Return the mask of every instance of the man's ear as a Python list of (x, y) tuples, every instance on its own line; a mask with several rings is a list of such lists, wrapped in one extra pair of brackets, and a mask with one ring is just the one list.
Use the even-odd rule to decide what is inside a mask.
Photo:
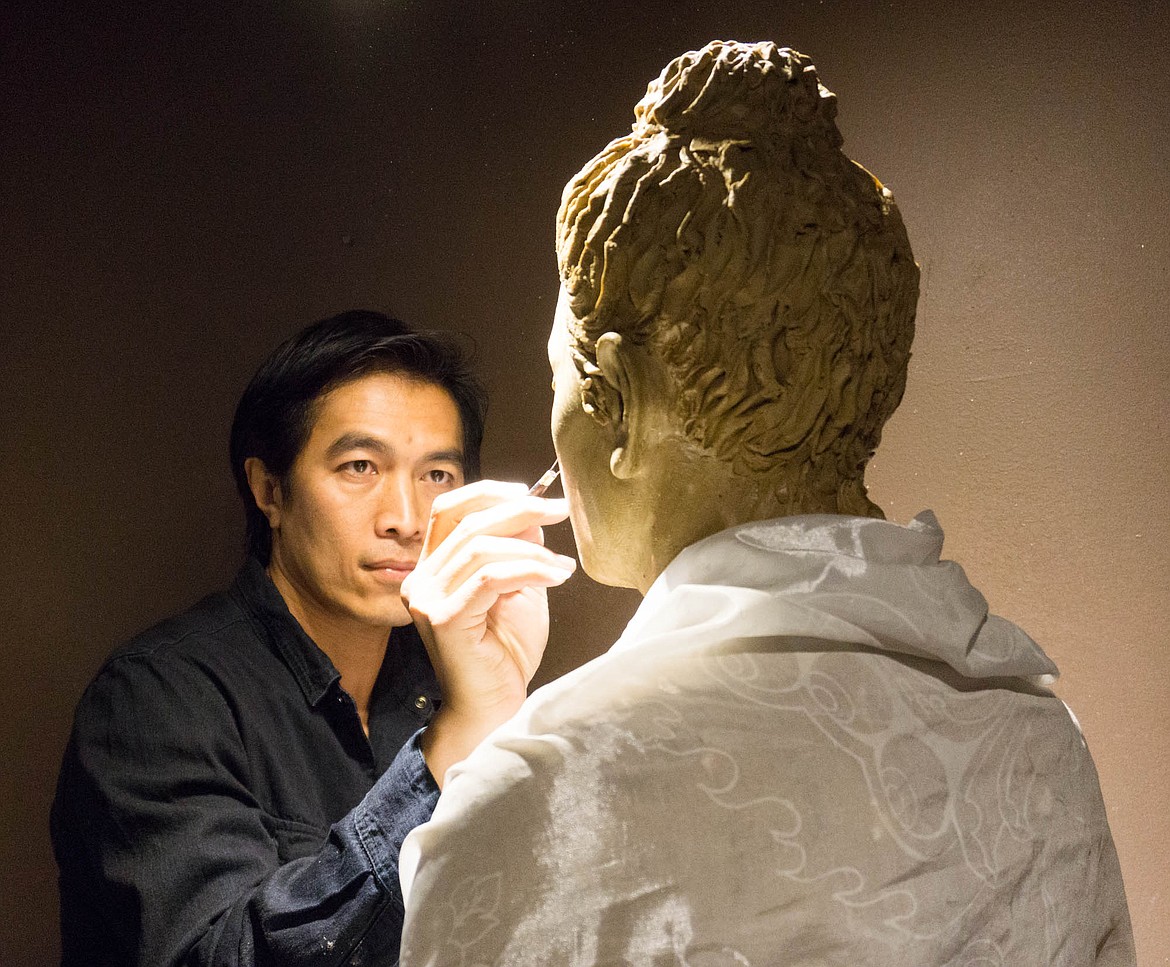
[(270, 527), (274, 531), (278, 530), (283, 497), (280, 482), (277, 476), (269, 471), (262, 460), (257, 457), (249, 457), (244, 462), (244, 468), (249, 487), (257, 506), (267, 519)]
[(648, 361), (644, 354), (624, 343), (620, 334), (608, 331), (595, 342), (595, 353), (612, 439), (610, 470), (617, 479), (628, 479), (638, 475), (650, 453), (655, 435), (649, 432), (655, 409), (655, 401), (651, 399)]

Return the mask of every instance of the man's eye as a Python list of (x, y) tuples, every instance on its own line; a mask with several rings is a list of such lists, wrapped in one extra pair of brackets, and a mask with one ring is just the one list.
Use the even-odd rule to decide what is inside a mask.
[(438, 484), (447, 484), (453, 482), (454, 476), (450, 471), (439, 469), (434, 469), (427, 472), (427, 478), (430, 482)]
[(358, 475), (367, 475), (373, 471), (373, 467), (371, 462), (367, 460), (354, 460), (345, 465), (350, 471)]

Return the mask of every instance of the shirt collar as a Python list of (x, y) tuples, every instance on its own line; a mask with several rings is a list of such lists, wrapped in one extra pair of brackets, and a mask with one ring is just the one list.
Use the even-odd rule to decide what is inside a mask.
[(771, 637), (807, 637), (862, 646), (944, 662), (968, 678), (1057, 676), (1056, 666), (1019, 627), (989, 612), (988, 603), (955, 562), (940, 559), (944, 535), (933, 513), (926, 510), (907, 526), (872, 518), (831, 515), (805, 515), (741, 524), (709, 537), (683, 550), (656, 579), (613, 651), (655, 647), (678, 649), (684, 641), (698, 647), (729, 640)]
[(250, 556), (236, 577), (232, 591), (259, 627), (270, 646), (289, 668), (309, 704), (314, 707), (329, 693), (340, 678), (340, 674), (327, 655), (316, 645), (289, 611), (284, 600), (259, 560)]

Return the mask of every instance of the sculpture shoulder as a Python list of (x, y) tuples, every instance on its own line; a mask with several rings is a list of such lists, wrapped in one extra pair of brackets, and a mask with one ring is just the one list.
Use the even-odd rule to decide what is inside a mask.
[[(504, 923), (487, 962), (520, 963), (534, 950), (556, 963), (561, 939), (578, 936), (582, 924), (607, 924), (588, 941), (612, 953), (646, 941), (668, 950), (675, 939), (721, 937), (751, 962), (765, 961), (776, 940), (807, 941), (810, 960), (838, 947), (860, 964), (878, 957), (932, 963), (992, 954), (1020, 964), (1048, 963), (1046, 949), (1011, 928), (1021, 909), (1074, 950), (1091, 952), (1121, 916), (1120, 877), (1090, 758), (1064, 706), (1050, 695), (1000, 688), (964, 690), (891, 656), (830, 648), (791, 650), (763, 641), (719, 654), (650, 662), (614, 655), (534, 697), (519, 717), (484, 743), (446, 785), (423, 856), (442, 859), (422, 880), (442, 869), (442, 891)], [(1060, 896), (1072, 907), (1087, 878), (1094, 880), (1097, 909), (1069, 921), (1046, 902)]]

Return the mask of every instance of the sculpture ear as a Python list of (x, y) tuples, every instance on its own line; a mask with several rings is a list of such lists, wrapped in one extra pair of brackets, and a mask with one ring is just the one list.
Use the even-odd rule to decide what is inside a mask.
[(608, 331), (595, 342), (595, 350), (600, 381), (603, 385), (607, 422), (613, 438), (609, 469), (617, 479), (628, 479), (638, 474), (647, 455), (649, 437), (646, 432), (651, 413), (645, 358), (643, 354), (625, 345), (620, 334)]

